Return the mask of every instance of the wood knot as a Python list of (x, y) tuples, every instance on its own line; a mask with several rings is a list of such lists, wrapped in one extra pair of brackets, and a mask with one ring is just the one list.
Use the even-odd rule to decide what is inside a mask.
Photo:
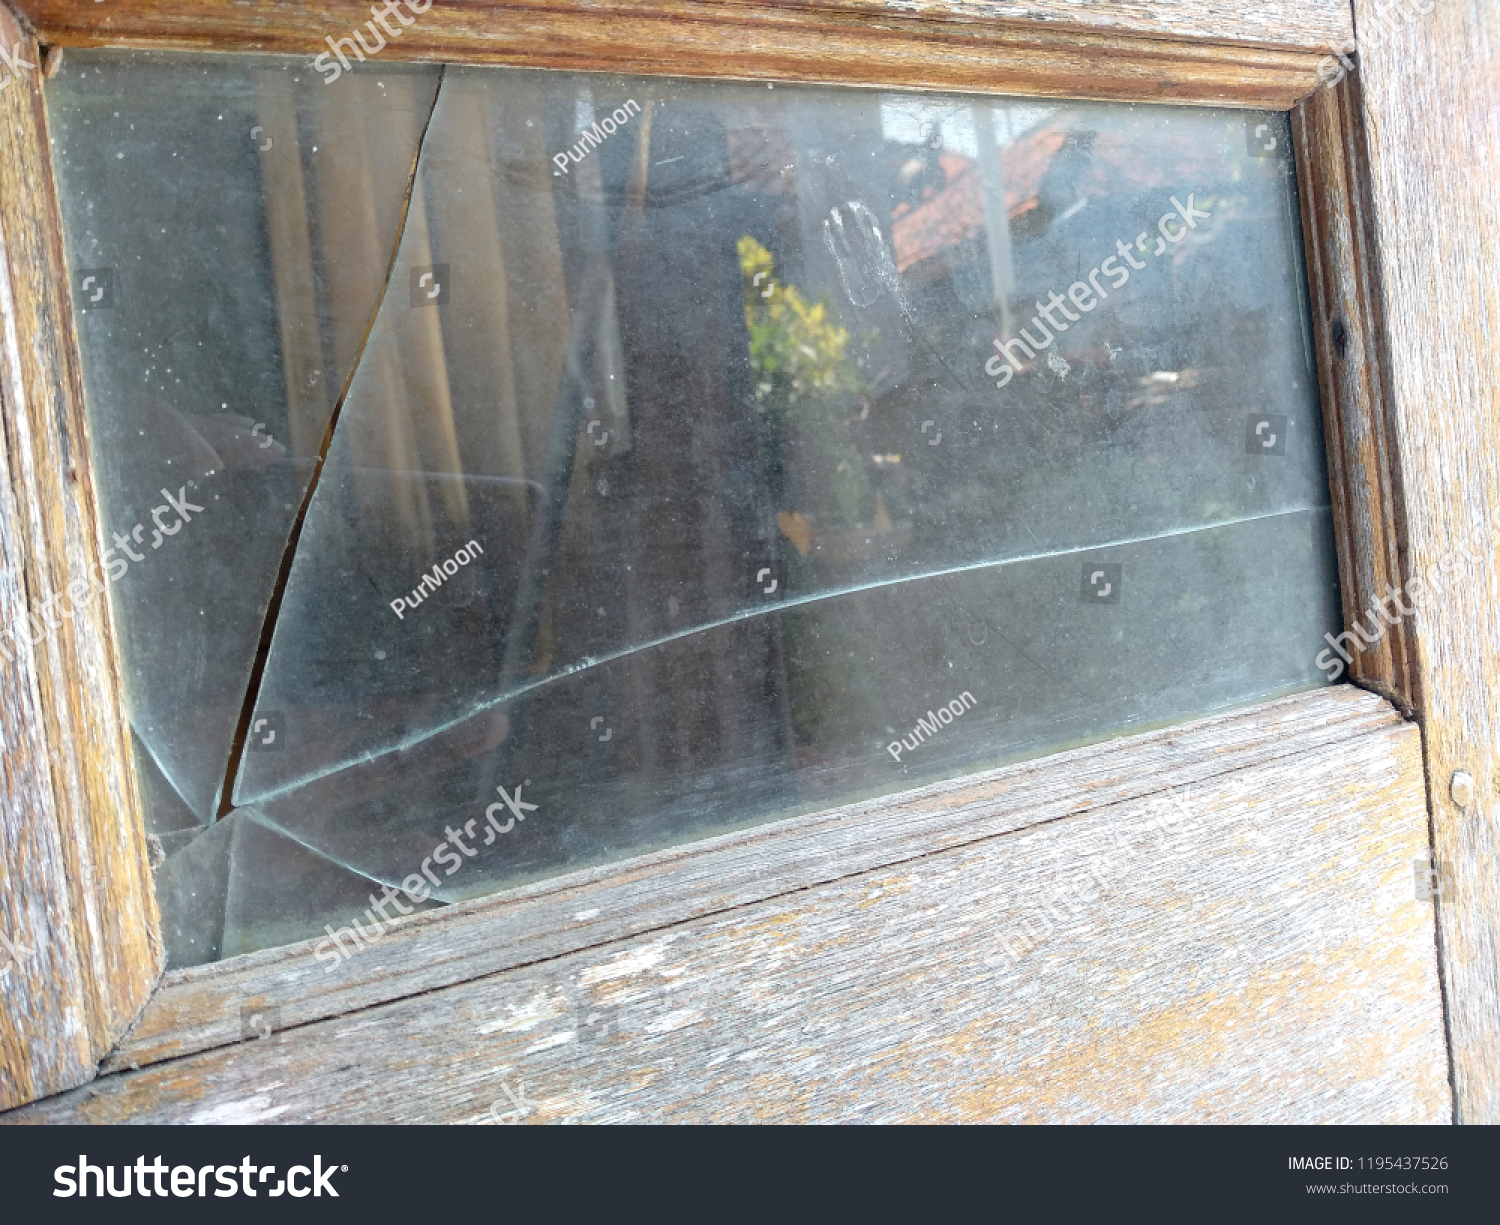
[(1347, 326), (1341, 316), (1335, 316), (1331, 323), (1331, 339), (1336, 358), (1340, 361), (1345, 360), (1347, 352), (1349, 339)]

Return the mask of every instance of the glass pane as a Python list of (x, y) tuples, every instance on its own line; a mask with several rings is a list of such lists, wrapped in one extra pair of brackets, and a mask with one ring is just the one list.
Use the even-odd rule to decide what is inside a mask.
[[(162, 761), (162, 777), (234, 775), (232, 831), (201, 859), (220, 896), (183, 921), (183, 964), (305, 936), (355, 916), (378, 933), (393, 886), (403, 907), (449, 901), (747, 824), (784, 817), (1325, 683), (1316, 659), (1339, 613), (1292, 167), (1282, 116), (1196, 108), (1020, 101), (472, 68), (373, 77), (366, 75), (290, 92), (301, 130), (328, 131), (345, 105), (379, 126), (381, 106), (401, 108), (422, 146), (365, 147), (393, 178), (303, 184), (292, 202), (253, 157), (231, 187), (267, 220), (390, 208), (392, 242), (281, 252), (273, 240), (232, 266), (264, 287), (257, 333), (234, 336), (234, 358), (287, 402), (287, 333), (314, 332), (348, 395), (328, 398), (317, 439), (257, 471), (297, 470), (279, 517), (249, 508), (233, 522), (264, 551), (264, 594), (218, 696), (250, 728), (243, 750), (199, 740), (191, 766)], [(343, 350), (295, 286), (327, 279), (317, 259), (368, 273), (366, 315)], [(107, 94), (123, 115), (131, 73), (163, 74), (163, 65), (80, 55), (71, 108)], [(115, 387), (122, 371), (98, 358), (88, 371), (97, 437), (128, 433), (149, 410)], [(240, 600), (197, 554), (162, 548), (162, 573), (224, 603)], [(154, 220), (206, 260), (213, 219), (186, 206)], [(132, 689), (172, 701), (178, 678), (146, 652), (131, 658)], [(178, 897), (195, 842), (171, 810), (160, 818)], [(87, 263), (77, 233), (95, 189), (81, 171), (66, 181), (75, 264)], [(264, 80), (264, 66), (182, 60), (170, 72)], [(58, 137), (59, 162), (92, 165), (104, 141)], [(181, 369), (198, 386), (218, 367), (206, 350)], [(361, 107), (341, 95), (367, 78), (381, 84)], [(158, 150), (155, 178), (182, 173)]]
[(288, 539), (341, 392), (373, 314), (393, 245), (421, 128), (430, 112), (439, 70), (395, 65), (356, 73), (332, 92), (296, 61), (203, 59), (98, 53), (71, 58), (47, 90), (73, 283), (109, 575), (136, 747), (196, 821), (206, 826), (219, 813), (230, 751)]

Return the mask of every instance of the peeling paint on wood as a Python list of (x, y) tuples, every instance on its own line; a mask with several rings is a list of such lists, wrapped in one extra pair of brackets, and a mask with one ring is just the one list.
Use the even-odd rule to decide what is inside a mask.
[[(1451, 1116), (1431, 903), (1414, 898), (1412, 863), (1427, 843), (1419, 735), (1378, 699), (1346, 688), (1285, 702), (1281, 755), (1243, 750), (1243, 717), (1137, 739), (1135, 770), (1117, 755), (1118, 775), (1087, 776), (1087, 756), (1067, 755), (1046, 774), (1018, 766), (970, 784), (1003, 796), (1007, 784), (1029, 779), (1031, 817), (1004, 822), (969, 808), (970, 839), (939, 829), (929, 850), (766, 899), (247, 1042), (101, 1078), (91, 1086), (8, 1115), (7, 1122), (183, 1121), (227, 1110), (279, 1111), (277, 1121), (488, 1123), (515, 1115), (506, 1088), (527, 1100), (522, 1121), (1071, 1121), (1446, 1122)], [(1099, 856), (1108, 861), (1106, 895), (1059, 906), (1049, 930), (1017, 959), (1009, 953), (1056, 887)], [(1150, 762), (1169, 774), (1183, 804), (1164, 820), (1161, 781), (1142, 789)], [(785, 869), (786, 832), (759, 840), (765, 870)]]
[[(1107, 804), (1194, 785), (1200, 778), (1294, 755), (1398, 720), (1386, 704), (1354, 688), (1340, 687), (923, 788), (679, 847), (567, 876), (400, 922), (377, 944), (330, 975), (314, 957), (312, 941), (169, 974), (130, 1036), (106, 1062), (105, 1072), (151, 1063), (241, 1041), (240, 1006), (277, 1004), (285, 1028), (341, 1015), (739, 907)], [(878, 875), (861, 906), (878, 902)]]
[[(663, 853), (410, 922), (360, 960), (361, 980), (322, 985), (307, 975), (307, 949), (276, 950), (170, 978), (98, 1084), (11, 1114), (10, 1120), (142, 1118), (493, 1121), (501, 1078), (524, 1081), (536, 1118), (1216, 1118), (1443, 1121), (1449, 1108), (1436, 995), (1431, 903), (1395, 904), (1425, 841), (1414, 732), (1375, 699), (1337, 690), (809, 819), (801, 842), (780, 826)], [(1311, 98), (1296, 118), (1304, 193), (1318, 182), (1315, 302), (1391, 318), (1390, 392), (1379, 390), (1379, 325), (1353, 373), (1330, 371), (1331, 320), (1319, 320), (1325, 399), (1335, 404), (1344, 582), (1363, 590), (1410, 560), (1430, 564), (1478, 508), (1498, 506), (1495, 327), (1496, 166), (1447, 192), (1453, 144), (1497, 157), (1495, 34), (1473, 2), (1458, 3), (1361, 57), (1364, 89)], [(1231, 8), (1166, 0), (1114, 3), (849, 0), (788, 6), (712, 0), (593, 4), (527, 0), (434, 7), (401, 58), (1016, 93), (1286, 106), (1312, 91), (1320, 49), (1349, 35), (1349, 7), (1333, 2)], [(0, 731), (5, 733), (2, 914), (18, 933), (66, 932), (43, 969), (0, 1000), (0, 1060), (24, 1097), (79, 1081), (155, 975), (154, 926), (105, 614), (4, 671)], [(1500, 890), (1495, 874), (1500, 763), (1492, 711), (1500, 558), (1463, 599), (1370, 659), (1362, 681), (1418, 708), (1427, 729), (1438, 862), (1457, 888), (1439, 907), (1461, 1119), (1500, 1119)], [(0, 305), (6, 321), (0, 485), (0, 613), (25, 608), (58, 560), (97, 552), (78, 386), (40, 102), (36, 82), (0, 97)], [(150, 2), (99, 13), (91, 0), (28, 0), (45, 42), (308, 53), (364, 17), (358, 4)], [(1152, 862), (1012, 966), (993, 964), (995, 941), (1030, 926), (1023, 902), (1066, 864), (1104, 854), (1150, 822), (1150, 796), (1184, 785), (1206, 805), (1182, 824), (1184, 862)], [(290, 1031), (236, 1046), (240, 1000), (281, 999)], [(1472, 808), (1453, 806), (1443, 781), (1462, 769), (1478, 780)], [(1405, 483), (1412, 518), (1357, 491), (1363, 478), (1384, 495)], [(1369, 129), (1369, 196), (1359, 197), (1358, 115)], [(15, 1018), (37, 1009), (46, 1042), (27, 1050)], [(1402, 254), (1381, 279), (1369, 218), (1384, 250)]]

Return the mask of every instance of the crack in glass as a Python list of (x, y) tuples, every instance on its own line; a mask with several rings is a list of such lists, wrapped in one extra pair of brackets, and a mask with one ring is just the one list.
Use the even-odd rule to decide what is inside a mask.
[[(1207, 108), (1031, 102), (483, 68), (364, 65), (326, 88), (287, 62), (87, 54), (68, 59), (54, 107), (72, 263), (109, 279), (110, 310), (79, 309), (90, 407), (109, 522), (130, 522), (164, 455), (209, 498), (202, 542), (183, 534), (155, 580), (116, 592), (144, 803), (168, 857), (157, 878), (174, 966), (310, 938), (330, 965), (383, 937), (393, 896), (425, 909), (699, 838), (1190, 718), (1325, 683), (1315, 661), (1340, 607), (1291, 160), (1258, 152), (1249, 132), (1283, 117)], [(1193, 226), (1137, 255), (1146, 271), (1096, 301), (1085, 280), (1117, 242), (1155, 233), (1172, 200), (1196, 201)], [(1048, 352), (1011, 350), (1012, 380), (980, 376), (1004, 342), (1047, 316)], [(202, 200), (187, 152), (224, 181), (220, 203)], [(200, 422), (191, 407), (213, 391), (233, 420)], [(245, 128), (234, 149), (216, 137), (222, 113)], [(108, 191), (133, 188), (119, 219), (105, 216)], [(168, 259), (190, 292), (142, 263)]]

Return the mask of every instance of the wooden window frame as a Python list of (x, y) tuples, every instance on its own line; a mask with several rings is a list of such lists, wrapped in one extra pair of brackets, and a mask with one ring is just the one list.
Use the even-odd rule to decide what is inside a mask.
[[(323, 1064), (338, 1058), (331, 1027), (319, 1023), (350, 1015), (397, 1041), (421, 998), (460, 988), (481, 994), (560, 958), (591, 958), (607, 974), (611, 948), (669, 930), (706, 930), (773, 898), (826, 907), (830, 929), (858, 909), (848, 890), (931, 856), (972, 855), (1017, 871), (1007, 834), (1140, 821), (1154, 796), (1182, 785), (1201, 786), (1210, 810), (1237, 802), (1231, 776), (1270, 795), (1311, 777), (1323, 788), (1307, 802), (1346, 814), (1352, 802), (1369, 820), (1356, 836), (1395, 854), (1429, 850), (1452, 887), (1435, 911), (1446, 1041), (1428, 1026), (1373, 1076), (1449, 1077), (1458, 1121), (1500, 1122), (1500, 888), (1495, 873), (1496, 708), (1485, 681), (1500, 675), (1494, 555), (1464, 588), (1359, 658), (1352, 680), (1387, 701), (1345, 686), (593, 869), (404, 922), (329, 988), (300, 944), (165, 975), (108, 605), (100, 600), (0, 671), (0, 913), (14, 942), (32, 951), (13, 967), (0, 1006), (0, 1109), (63, 1092), (17, 1118), (192, 1118), (190, 1107), (250, 1094), (272, 1059), (282, 1074), (316, 1079)], [(1360, 50), (1358, 74), (1320, 90), (1319, 62), (1375, 18), (1372, 0), (1236, 6), (1202, 0), (1123, 0), (1090, 8), (1064, 0), (440, 0), (386, 52), (385, 58), (1089, 99), (1175, 102), (1290, 110), (1303, 216), (1346, 624), (1388, 589), (1426, 571), (1466, 529), (1471, 509), (1500, 507), (1500, 469), (1480, 446), (1500, 425), (1500, 363), (1493, 350), (1423, 347), (1456, 313), (1469, 336), (1493, 335), (1500, 308), (1483, 294), (1473, 249), (1495, 251), (1500, 226), (1477, 193), (1434, 194), (1429, 169), (1441, 146), (1420, 105), (1446, 105), (1449, 128), (1477, 140), (1500, 109), (1500, 88), (1471, 80), (1438, 53), (1464, 39), (1482, 40), (1476, 0), (1445, 0), (1434, 13)], [(38, 610), (43, 596), (99, 562), (101, 528), (93, 493), (77, 342), (43, 104), (44, 78), (61, 48), (87, 46), (313, 55), (369, 16), (367, 0), (315, 4), (164, 0), (101, 11), (91, 0), (0, 0), (0, 41), (37, 67), (0, 92), (0, 615), (8, 624)], [(1392, 936), (1394, 979), (1417, 984), (1423, 939), (1432, 954), (1433, 914)], [(240, 1008), (280, 1008), (278, 1041), (243, 1056)], [(1433, 246), (1394, 273), (1381, 264), (1387, 246), (1414, 226)], [(1445, 226), (1467, 226), (1470, 249), (1436, 248)], [(1338, 1008), (1287, 1014), (1287, 1023), (1326, 1027)], [(305, 1117), (344, 1118), (326, 1096), (305, 1101)], [(1475, 290), (1457, 306), (1440, 292), (1447, 280)], [(1448, 1086), (1424, 1083), (1422, 1101), (1448, 1103)], [(1359, 771), (1368, 790), (1351, 800), (1347, 771)], [(474, 1052), (472, 1034), (454, 1039), (455, 1058)], [(443, 1109), (464, 1115), (462, 1086)], [(1276, 817), (1287, 837), (1316, 837)]]

